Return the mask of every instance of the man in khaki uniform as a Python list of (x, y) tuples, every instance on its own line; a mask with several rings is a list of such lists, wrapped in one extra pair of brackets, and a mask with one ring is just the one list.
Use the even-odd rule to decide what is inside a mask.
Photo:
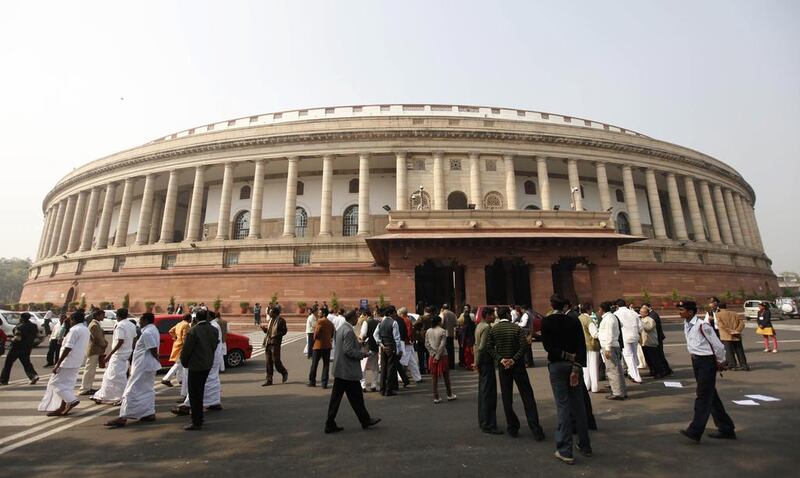
[(90, 337), (81, 385), (79, 395), (92, 395), (98, 391), (92, 388), (98, 366), (102, 357), (104, 357), (107, 344), (104, 333), (99, 321), (105, 317), (105, 312), (96, 308), (92, 314), (92, 319), (88, 326)]
[(719, 303), (719, 308), (716, 314), (716, 323), (718, 327), (720, 338), (725, 347), (726, 357), (730, 370), (750, 370), (745, 354), (741, 338), (741, 332), (745, 329), (745, 324), (738, 314), (727, 310), (725, 303)]

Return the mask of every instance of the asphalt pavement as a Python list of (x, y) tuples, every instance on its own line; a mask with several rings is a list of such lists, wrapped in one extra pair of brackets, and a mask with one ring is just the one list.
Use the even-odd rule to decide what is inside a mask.
[[(309, 363), (303, 354), (304, 334), (290, 333), (282, 355), (289, 372), (289, 382), (262, 388), (264, 361), (259, 332), (253, 332), (254, 357), (243, 367), (227, 370), (222, 376), (223, 412), (208, 412), (203, 432), (183, 432), (188, 417), (175, 417), (169, 412), (180, 390), (157, 384), (157, 420), (153, 423), (132, 423), (115, 431), (101, 425), (119, 412), (117, 407), (96, 405), (83, 396), (81, 405), (67, 417), (48, 418), (36, 411), (51, 369), (43, 369), (45, 345), (34, 349), (33, 362), (42, 379), (36, 386), (28, 385), (20, 363), (15, 365), (10, 386), (0, 387), (0, 476), (141, 476), (148, 474), (223, 476), (402, 476), (510, 476), (646, 476), (790, 476), (795, 473), (800, 423), (796, 409), (800, 408), (800, 374), (795, 364), (800, 356), (800, 320), (788, 320), (777, 324), (781, 350), (778, 354), (762, 353), (763, 344), (749, 327), (743, 337), (752, 372), (725, 372), (717, 386), (725, 406), (737, 426), (738, 441), (719, 441), (706, 438), (697, 446), (676, 433), (691, 420), (695, 386), (680, 324), (667, 324), (667, 356), (676, 374), (667, 380), (681, 382), (682, 388), (667, 388), (661, 380), (646, 379), (645, 384), (629, 386), (630, 399), (621, 403), (605, 400), (602, 393), (591, 395), (599, 430), (591, 434), (594, 456), (588, 459), (577, 454), (574, 467), (554, 460), (555, 411), (541, 344), (534, 344), (537, 366), (529, 371), (547, 440), (538, 443), (524, 428), (518, 437), (484, 435), (477, 427), (477, 373), (458, 370), (451, 375), (458, 401), (433, 405), (429, 381), (408, 387), (393, 398), (367, 393), (366, 402), (371, 415), (384, 420), (374, 429), (362, 431), (345, 398), (337, 421), (346, 431), (333, 435), (322, 434), (331, 390), (306, 387)], [(752, 406), (733, 404), (753, 393), (781, 399)], [(502, 407), (498, 402), (498, 426), (504, 427)], [(521, 403), (516, 395), (515, 409), (524, 422)], [(95, 380), (99, 387), (102, 369)]]

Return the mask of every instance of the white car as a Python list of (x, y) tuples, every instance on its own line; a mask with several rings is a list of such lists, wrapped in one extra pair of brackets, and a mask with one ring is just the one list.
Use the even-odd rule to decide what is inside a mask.
[[(104, 334), (113, 334), (114, 329), (117, 323), (117, 319), (116, 312), (112, 310), (104, 310), (105, 316), (103, 320), (100, 323), (103, 330)], [(138, 317), (129, 314), (128, 319), (132, 321), (138, 328)]]
[(769, 306), (770, 314), (772, 320), (782, 320), (785, 318), (782, 310), (774, 303), (770, 301), (752, 300), (747, 300), (744, 304), (744, 315), (747, 320), (757, 319), (759, 311), (759, 303), (766, 302)]
[(795, 318), (800, 318), (800, 312), (798, 309), (797, 302), (794, 298), (788, 297), (783, 297), (775, 299), (776, 305), (783, 311), (784, 315)]
[[(13, 337), (13, 330), (20, 322), (20, 318), (21, 312), (14, 311), (0, 310), (0, 328), (6, 335), (9, 340)], [(31, 319), (37, 326), (38, 331), (36, 339), (34, 341), (34, 346), (38, 346), (44, 339), (44, 328), (37, 323), (36, 319)]]

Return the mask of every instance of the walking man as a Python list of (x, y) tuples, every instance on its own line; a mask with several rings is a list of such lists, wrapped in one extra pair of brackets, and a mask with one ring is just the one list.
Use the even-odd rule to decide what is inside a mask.
[(345, 324), (335, 332), (335, 346), (336, 354), (334, 362), (334, 381), (332, 393), (329, 404), (327, 420), (325, 426), (325, 433), (333, 433), (342, 431), (343, 427), (338, 426), (335, 420), (343, 395), (346, 394), (349, 402), (364, 430), (379, 423), (380, 419), (371, 418), (365, 407), (363, 393), (360, 383), (361, 377), (361, 370), (360, 363), (362, 359), (368, 356), (368, 352), (363, 351), (359, 345), (353, 327), (356, 323), (357, 315), (355, 310), (350, 310), (345, 315)]
[(534, 395), (524, 362), (525, 347), (527, 347), (527, 337), (520, 327), (510, 322), (510, 308), (503, 306), (498, 309), (497, 314), (499, 322), (489, 330), (486, 347), (489, 355), (498, 366), (500, 386), (508, 433), (513, 437), (518, 437), (520, 422), (513, 409), (513, 385), (515, 382), (522, 400), (527, 419), (528, 425), (537, 441), (545, 440), (545, 435), (540, 424)]
[(381, 311), (383, 316), (373, 335), (375, 339), (380, 345), (380, 370), (381, 394), (385, 396), (391, 396), (395, 395), (398, 388), (398, 373), (397, 369), (398, 355), (402, 353), (403, 348), (398, 324), (392, 317), (396, 312), (395, 306), (390, 305)]
[(622, 298), (616, 301), (617, 308), (614, 314), (619, 320), (622, 326), (622, 331), (623, 347), (622, 354), (626, 364), (630, 378), (637, 383), (641, 383), (641, 377), (639, 371), (638, 350), (638, 346), (642, 330), (642, 326), (639, 314), (627, 307), (625, 302)]
[(99, 363), (104, 359), (107, 342), (105, 338), (104, 333), (99, 321), (105, 316), (103, 311), (98, 309), (94, 309), (89, 312), (91, 320), (88, 325), (88, 329), (90, 334), (90, 341), (84, 366), (84, 371), (79, 391), (79, 395), (90, 396), (98, 391), (92, 388)]
[(457, 326), (457, 319), (454, 313), (449, 308), (449, 304), (443, 304), (441, 313), (440, 314), (443, 320), (443, 326), (446, 332), (446, 341), (445, 345), (448, 358), (448, 365), (451, 370), (455, 369), (455, 355), (454, 346), (455, 330)]
[(123, 308), (116, 311), (117, 322), (112, 337), (112, 349), (105, 359), (105, 371), (100, 389), (91, 399), (97, 403), (106, 403), (117, 404), (121, 401), (128, 382), (127, 376), (129, 360), (133, 350), (133, 343), (136, 338), (136, 327), (128, 318), (128, 310)]
[(586, 365), (586, 344), (583, 329), (580, 320), (562, 313), (568, 302), (557, 295), (553, 295), (550, 300), (554, 312), (542, 320), (542, 338), (544, 347), (547, 352), (550, 381), (557, 410), (558, 424), (556, 434), (556, 446), (555, 457), (565, 463), (574, 465), (573, 450), (573, 425), (578, 438), (578, 451), (587, 457), (592, 456), (587, 422), (586, 405), (584, 401), (582, 370)]
[[(379, 346), (374, 336), (375, 331), (378, 325), (378, 321), (367, 311), (367, 318), (363, 321), (359, 335), (361, 341), (366, 347), (368, 351), (368, 356), (363, 359), (361, 364), (362, 368), (362, 373), (361, 386), (364, 391), (374, 392), (378, 390), (378, 378), (379, 371), (378, 364)], [(370, 387), (367, 389), (367, 371), (370, 371), (371, 377)]]
[(725, 361), (725, 349), (711, 325), (698, 317), (696, 302), (685, 300), (676, 303), (680, 315), (685, 321), (684, 328), (686, 339), (687, 347), (692, 359), (692, 365), (697, 384), (693, 418), (687, 429), (680, 430), (681, 434), (698, 444), (701, 439), (710, 414), (718, 430), (708, 434), (709, 438), (724, 439), (736, 439), (734, 423), (725, 410), (722, 402), (716, 390), (716, 375), (718, 370), (724, 367)]
[(211, 369), (214, 364), (215, 350), (219, 340), (219, 333), (216, 328), (210, 325), (205, 314), (198, 314), (198, 321), (195, 326), (191, 327), (187, 333), (180, 357), (180, 361), (186, 369), (187, 392), (191, 413), (191, 424), (185, 427), (184, 430), (191, 431), (202, 429), (204, 415), (203, 408), (205, 385)]
[(168, 331), (173, 340), (170, 359), (174, 364), (160, 382), (169, 387), (173, 386), (171, 380), (174, 375), (182, 385), (185, 379), (184, 374), (184, 368), (180, 360), (180, 356), (184, 345), (186, 336), (191, 326), (191, 314), (184, 314), (181, 321), (179, 322)]
[(268, 314), (269, 318), (266, 325), (260, 326), (265, 333), (263, 344), (265, 351), (266, 373), (266, 379), (262, 386), (269, 386), (273, 384), (273, 375), (275, 368), (282, 376), (282, 382), (285, 383), (288, 379), (288, 372), (281, 360), (281, 350), (282, 338), (287, 334), (287, 327), (286, 322), (281, 316), (281, 309), (280, 305), (275, 305), (269, 309)]
[(67, 320), (66, 316), (62, 314), (52, 327), (49, 340), (48, 349), (46, 356), (46, 361), (45, 368), (52, 367), (58, 359), (58, 355), (62, 339), (63, 341), (64, 334), (62, 334), (62, 329), (64, 326), (64, 322)]
[(82, 309), (73, 313), (70, 319), (71, 326), (64, 340), (58, 361), (54, 367), (44, 395), (38, 407), (39, 411), (47, 412), (47, 416), (65, 416), (80, 403), (79, 399), (75, 396), (74, 391), (75, 384), (80, 367), (84, 361), (89, 343), (89, 331), (84, 322), (84, 313)]
[(15, 361), (20, 360), (32, 386), (40, 379), (30, 361), (30, 355), (38, 332), (36, 324), (30, 321), (31, 315), (27, 312), (23, 312), (20, 316), (20, 323), (13, 328), (13, 336), (0, 378), (0, 385), (7, 385), (9, 381), (12, 367)]
[(142, 422), (150, 422), (155, 421), (155, 392), (154, 388), (156, 372), (161, 368), (158, 353), (160, 342), (160, 333), (153, 323), (155, 318), (152, 313), (146, 312), (140, 317), (139, 322), (141, 333), (134, 348), (130, 379), (127, 384), (122, 397), (121, 406), (118, 418), (107, 422), (105, 426), (112, 428), (119, 428), (124, 427), (129, 419), (136, 419)]
[(479, 375), (478, 410), (479, 426), (484, 433), (500, 435), (504, 433), (497, 428), (496, 412), (497, 398), (497, 387), (494, 361), (486, 349), (488, 333), (495, 318), (493, 310), (487, 307), (482, 310), (482, 316), (475, 333), (475, 362)]
[(601, 352), (606, 368), (606, 374), (611, 389), (611, 393), (605, 397), (610, 400), (623, 400), (627, 398), (627, 391), (622, 366), (621, 348), (622, 346), (620, 322), (616, 316), (612, 313), (613, 305), (611, 302), (602, 302), (599, 307), (599, 311), (601, 315), (601, 320), (598, 333), (598, 339), (600, 343)]
[(307, 386), (312, 387), (316, 387), (316, 376), (319, 360), (323, 361), (322, 375), (321, 380), (322, 388), (326, 390), (328, 383), (330, 359), (334, 335), (336, 330), (332, 321), (328, 319), (323, 310), (320, 310), (313, 337), (312, 354), (312, 358)]
[(254, 317), (254, 322), (256, 326), (260, 325), (261, 321), (261, 307), (259, 303), (256, 303), (253, 309)]
[(735, 313), (728, 310), (726, 303), (719, 303), (719, 309), (716, 316), (716, 321), (719, 333), (726, 350), (726, 357), (731, 370), (741, 370), (750, 371), (745, 354), (741, 338), (741, 333), (745, 327), (744, 321)]

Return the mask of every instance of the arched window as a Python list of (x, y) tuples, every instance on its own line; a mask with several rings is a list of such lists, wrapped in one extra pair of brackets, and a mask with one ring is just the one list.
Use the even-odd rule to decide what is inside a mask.
[(615, 192), (616, 201), (622, 203), (626, 202), (625, 201), (624, 195), (622, 190), (618, 189), (616, 189)]
[(240, 190), (239, 200), (246, 200), (251, 198), (251, 189), (249, 185), (244, 185)]
[(447, 210), (460, 210), (467, 209), (467, 197), (463, 192), (459, 191), (453, 191), (448, 195), (447, 200)]
[(531, 180), (529, 180), (524, 182), (524, 193), (527, 195), (536, 195), (537, 193), (536, 187), (536, 183)]
[(301, 237), (305, 237), (308, 222), (308, 218), (307, 213), (305, 209), (301, 207), (296, 207), (295, 222), (295, 236), (299, 238)]
[(525, 207), (525, 210), (540, 210), (540, 209), (537, 205), (533, 204), (532, 204)]
[(248, 236), (250, 227), (250, 211), (241, 211), (235, 216), (234, 221), (233, 239), (244, 239)]
[(585, 194), (583, 185), (580, 185), (580, 190), (581, 198), (583, 199), (585, 198)]
[(618, 233), (623, 234), (630, 235), (631, 231), (629, 219), (627, 213), (620, 212), (617, 216), (616, 227)]
[(353, 205), (345, 209), (343, 216), (343, 236), (355, 236), (357, 232), (358, 228), (358, 205)]
[(350, 180), (349, 185), (349, 193), (354, 193), (354, 194), (359, 192), (359, 182), (358, 178), (354, 178)]
[(504, 206), (503, 200), (503, 196), (499, 192), (495, 191), (491, 191), (485, 195), (484, 200), (484, 209), (502, 209)]
[(297, 181), (296, 191), (296, 195), (298, 195), (299, 196), (304, 194), (304, 183), (300, 181)]

